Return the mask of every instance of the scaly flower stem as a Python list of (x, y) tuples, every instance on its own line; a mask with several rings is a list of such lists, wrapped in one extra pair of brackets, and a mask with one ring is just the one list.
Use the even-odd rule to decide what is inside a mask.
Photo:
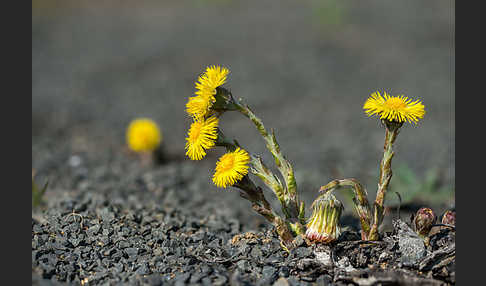
[(277, 215), (274, 214), (269, 203), (264, 196), (263, 191), (253, 183), (246, 174), (238, 183), (234, 184), (234, 187), (236, 187), (243, 191), (240, 196), (248, 200), (252, 203), (252, 207), (260, 214), (266, 218), (269, 222), (273, 223)]
[(251, 172), (262, 180), (266, 186), (274, 192), (281, 205), (282, 211), (286, 217), (286, 218), (290, 218), (290, 215), (285, 207), (284, 187), (278, 177), (273, 174), (265, 165), (260, 157), (256, 156), (252, 156), (251, 161)]
[(392, 175), (392, 171), (391, 167), (392, 159), (394, 155), (392, 148), (393, 144), (398, 136), (399, 130), (403, 123), (404, 122), (400, 123), (386, 120), (382, 120), (385, 126), (386, 130), (385, 136), (384, 153), (383, 158), (380, 165), (380, 174), (377, 193), (374, 205), (374, 220), (369, 235), (368, 240), (379, 240), (378, 228), (382, 222), (384, 217), (384, 203), (386, 192), (388, 188)]
[(265, 140), (267, 148), (273, 156), (277, 166), (285, 181), (286, 187), (284, 188), (278, 177), (273, 174), (269, 169), (264, 166), (260, 158), (252, 158), (252, 173), (259, 177), (276, 195), (280, 202), (282, 207), (282, 211), (286, 217), (285, 221), (296, 235), (305, 233), (305, 207), (304, 202), (300, 202), (298, 197), (295, 179), (292, 167), (280, 152), (280, 148), (276, 140), (274, 133), (270, 135), (265, 128), (262, 121), (251, 111), (249, 107), (238, 102), (233, 97), (231, 92), (219, 86), (217, 89), (216, 101), (212, 109), (221, 114), (227, 111), (239, 111), (253, 122), (259, 132)]
[(262, 121), (255, 115), (247, 105), (244, 105), (237, 102), (233, 102), (239, 112), (251, 120), (265, 141), (267, 148), (273, 156), (277, 167), (285, 180), (286, 187), (283, 194), (285, 203), (282, 207), (286, 209), (285, 213), (287, 213), (289, 217), (288, 218), (298, 221), (302, 224), (306, 223), (299, 220), (304, 216), (300, 213), (303, 209), (297, 193), (297, 188), (293, 170), (291, 164), (285, 158), (280, 151), (280, 147), (277, 142), (274, 133), (268, 133), (264, 126)]

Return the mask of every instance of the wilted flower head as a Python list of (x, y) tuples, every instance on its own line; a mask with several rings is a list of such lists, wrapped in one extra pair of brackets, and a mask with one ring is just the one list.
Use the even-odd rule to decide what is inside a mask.
[(235, 151), (229, 152), (220, 157), (216, 165), (215, 172), (213, 176), (213, 181), (216, 186), (224, 188), (234, 185), (237, 182), (241, 180), (244, 176), (248, 174), (248, 171), (250, 159), (248, 152), (238, 147)]
[(436, 220), (436, 216), (433, 211), (429, 208), (420, 208), (415, 215), (413, 223), (415, 230), (420, 236), (424, 237), (428, 236), (429, 233), (433, 225), (435, 224)]
[(343, 208), (342, 202), (338, 201), (333, 194), (328, 193), (317, 198), (312, 204), (313, 212), (307, 224), (307, 228), (306, 235), (308, 239), (325, 243), (329, 243), (339, 238), (340, 232), (339, 221)]
[(192, 160), (200, 160), (206, 155), (206, 151), (214, 146), (217, 138), (218, 118), (213, 116), (207, 119), (203, 119), (197, 120), (191, 124), (186, 141), (185, 147), (186, 151), (186, 155)]
[(134, 151), (138, 152), (149, 151), (153, 151), (159, 146), (162, 139), (162, 136), (158, 126), (153, 120), (146, 118), (140, 118), (132, 121), (129, 125), (126, 132), (126, 140), (129, 147)]
[(456, 216), (456, 212), (454, 211), (448, 210), (443, 214), (441, 222), (443, 224), (455, 226)]
[(402, 123), (407, 121), (411, 123), (417, 123), (419, 119), (423, 118), (425, 112), (424, 105), (418, 100), (413, 101), (405, 96), (391, 96), (384, 92), (384, 96), (383, 98), (378, 91), (371, 94), (371, 95), (366, 101), (363, 108), (368, 116), (374, 115), (378, 115), (380, 119)]

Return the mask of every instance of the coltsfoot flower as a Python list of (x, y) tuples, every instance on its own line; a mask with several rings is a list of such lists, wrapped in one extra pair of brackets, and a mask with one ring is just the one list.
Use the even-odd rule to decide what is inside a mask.
[(423, 208), (419, 209), (416, 214), (413, 221), (414, 228), (418, 235), (422, 237), (427, 237), (433, 225), (435, 224), (436, 220), (436, 216), (432, 209), (423, 207), (425, 208)]
[(333, 195), (331, 193), (318, 197), (314, 202), (312, 206), (313, 210), (312, 216), (311, 216), (307, 225), (306, 237), (311, 240), (325, 243), (329, 243), (338, 239), (341, 232), (339, 225), (339, 220), (342, 213), (343, 207), (342, 203)]
[(406, 122), (415, 123), (425, 115), (424, 105), (418, 100), (413, 101), (405, 96), (391, 96), (385, 92), (383, 98), (378, 91), (371, 94), (364, 104), (363, 108), (368, 116), (377, 115), (379, 118), (400, 123)]
[(193, 122), (188, 132), (188, 137), (186, 138), (186, 142), (185, 146), (186, 152), (185, 154), (192, 160), (200, 160), (206, 155), (206, 151), (214, 146), (218, 135), (217, 134), (219, 120), (215, 116), (205, 119), (200, 119)]
[(222, 85), (226, 82), (227, 76), (229, 74), (229, 70), (227, 68), (216, 66), (209, 66), (204, 73), (200, 76), (196, 82), (196, 96), (190, 97), (186, 105), (186, 110), (189, 115), (196, 119), (199, 119), (210, 115), (212, 105), (216, 102), (215, 96), (217, 92), (216, 88)]
[(194, 120), (198, 120), (205, 117), (209, 116), (211, 112), (211, 108), (214, 102), (215, 102), (215, 98), (213, 94), (208, 91), (204, 91), (199, 95), (194, 97), (190, 97), (186, 105), (186, 112), (194, 118)]
[(162, 140), (162, 135), (160, 130), (157, 124), (153, 120), (146, 118), (140, 118), (132, 121), (129, 125), (126, 132), (126, 140), (129, 148), (136, 152), (143, 152), (152, 151), (156, 149), (160, 144)]
[(197, 84), (196, 82), (196, 87), (198, 90), (205, 89), (209, 89), (214, 90), (214, 94), (216, 88), (222, 85), (226, 82), (229, 71), (227, 68), (213, 65), (206, 68), (205, 73), (199, 77)]
[(216, 165), (215, 172), (212, 179), (215, 185), (222, 188), (225, 188), (233, 185), (242, 179), (248, 173), (250, 158), (248, 152), (238, 147), (236, 150), (227, 153), (220, 157)]

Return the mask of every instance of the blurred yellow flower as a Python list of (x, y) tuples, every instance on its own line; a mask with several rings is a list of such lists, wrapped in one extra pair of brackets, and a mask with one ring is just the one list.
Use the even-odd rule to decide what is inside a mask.
[(195, 97), (190, 97), (186, 105), (186, 110), (189, 115), (196, 119), (199, 119), (209, 115), (211, 107), (215, 101), (216, 88), (222, 85), (226, 82), (227, 76), (229, 74), (229, 70), (227, 68), (216, 66), (209, 66), (204, 73), (200, 76), (196, 82), (196, 88)]
[(380, 116), (380, 119), (385, 119), (390, 121), (403, 122), (407, 121), (411, 123), (415, 123), (424, 116), (425, 112), (423, 104), (418, 100), (413, 101), (405, 96), (391, 96), (384, 92), (384, 97), (381, 96), (379, 92), (374, 92), (367, 100), (364, 105), (363, 108), (368, 116), (376, 114), (376, 115)]
[(246, 175), (248, 174), (248, 171), (250, 159), (248, 152), (238, 147), (235, 151), (227, 153), (221, 157), (219, 159), (216, 165), (215, 172), (213, 176), (213, 181), (216, 186), (220, 187), (225, 188), (233, 185), (240, 180)]
[(186, 141), (185, 147), (186, 151), (186, 155), (192, 160), (201, 160), (206, 154), (205, 150), (212, 148), (215, 144), (215, 140), (217, 139), (217, 130), (219, 121), (217, 117), (209, 117), (211, 118), (197, 120), (191, 124)]
[(162, 139), (162, 135), (160, 130), (157, 124), (153, 120), (146, 118), (140, 118), (132, 121), (129, 125), (126, 132), (126, 140), (128, 145), (132, 150), (137, 152), (152, 151), (156, 149), (160, 144)]

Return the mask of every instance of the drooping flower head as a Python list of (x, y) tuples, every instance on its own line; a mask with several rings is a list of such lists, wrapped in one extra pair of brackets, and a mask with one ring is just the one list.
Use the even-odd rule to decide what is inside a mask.
[(188, 132), (188, 136), (186, 139), (185, 150), (186, 148), (186, 155), (192, 160), (200, 160), (206, 155), (206, 151), (214, 146), (217, 138), (217, 131), (219, 120), (215, 117), (209, 117), (211, 118), (197, 120), (192, 123), (190, 128)]
[(418, 100), (413, 101), (405, 96), (391, 96), (385, 92), (383, 98), (378, 91), (371, 94), (364, 104), (363, 108), (368, 116), (377, 115), (381, 119), (402, 123), (407, 121), (411, 123), (417, 123), (419, 119), (423, 118), (425, 112), (424, 105)]
[(158, 126), (153, 120), (146, 118), (140, 118), (132, 121), (127, 128), (126, 135), (126, 140), (129, 148), (136, 152), (142, 152), (153, 151), (159, 146), (162, 139), (162, 136)]
[(199, 119), (206, 116), (210, 115), (210, 110), (212, 106), (215, 101), (216, 88), (222, 85), (226, 82), (227, 76), (229, 74), (229, 70), (226, 68), (218, 66), (209, 66), (202, 75), (199, 76), (195, 84), (196, 88), (195, 97), (190, 97), (186, 105), (186, 110), (189, 115), (196, 119)]
[(213, 176), (213, 181), (216, 186), (223, 188), (234, 185), (236, 183), (241, 180), (244, 176), (248, 174), (248, 171), (250, 159), (248, 152), (238, 147), (235, 151), (229, 152), (220, 157), (216, 165), (215, 172)]
[(312, 206), (313, 212), (307, 224), (306, 237), (311, 240), (325, 243), (329, 243), (339, 238), (341, 231), (339, 225), (339, 220), (343, 210), (343, 206), (341, 202), (335, 198), (335, 196), (329, 193), (328, 194), (318, 197), (314, 202)]

